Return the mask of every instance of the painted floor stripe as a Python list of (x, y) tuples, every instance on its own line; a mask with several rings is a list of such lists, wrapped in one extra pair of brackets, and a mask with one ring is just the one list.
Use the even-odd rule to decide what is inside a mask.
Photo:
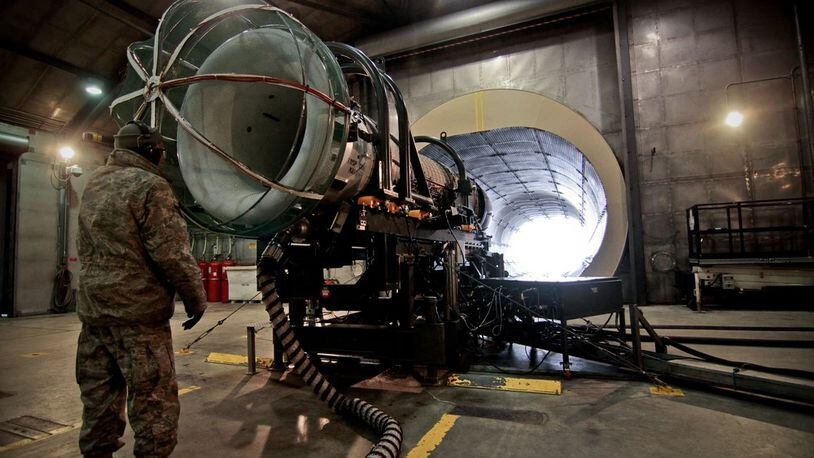
[(191, 386), (186, 387), (179, 389), (178, 393), (180, 397), (191, 392), (196, 391), (201, 389), (201, 387), (193, 385)]
[(421, 439), (418, 443), (408, 454), (408, 458), (420, 458), (429, 456), (443, 440), (446, 435), (451, 429), (455, 423), (460, 417), (460, 415), (444, 414), (439, 420)]
[[(207, 357), (205, 361), (211, 363), (245, 366), (248, 366), (248, 357), (245, 355), (239, 355), (233, 354), (212, 352)], [(272, 358), (256, 357), (256, 362), (259, 367), (270, 367), (273, 361)]]
[(678, 397), (684, 397), (685, 395), (682, 390), (670, 387), (671, 386), (660, 386), (650, 387), (651, 394), (656, 395)]
[(558, 395), (562, 394), (562, 385), (560, 381), (529, 378), (506, 377), (483, 374), (452, 374), (448, 381), (448, 386), (493, 390)]

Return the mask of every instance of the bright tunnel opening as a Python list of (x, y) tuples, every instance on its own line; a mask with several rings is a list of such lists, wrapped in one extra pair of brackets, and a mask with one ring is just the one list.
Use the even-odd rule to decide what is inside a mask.
[[(601, 247), (607, 227), (607, 197), (601, 180), (592, 164), (578, 148), (564, 138), (544, 130), (527, 127), (505, 127), (490, 130), (449, 136), (446, 141), (459, 153), (469, 173), (488, 196), (492, 208), (491, 223), (486, 232), (492, 237), (492, 250), (503, 253), (507, 272), (513, 277), (541, 279), (580, 276), (588, 269)], [(442, 152), (427, 146), (422, 152), (430, 157), (448, 165), (452, 165)]]
[(589, 264), (600, 245), (602, 238), (596, 236), (596, 228), (584, 225), (577, 218), (561, 216), (539, 217), (523, 223), (508, 237), (504, 251), (504, 258), (508, 269), (512, 276), (535, 278), (554, 278), (579, 276)]

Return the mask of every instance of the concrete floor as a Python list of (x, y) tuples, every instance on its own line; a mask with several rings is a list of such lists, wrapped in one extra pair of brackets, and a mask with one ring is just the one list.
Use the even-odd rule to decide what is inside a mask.
[[(648, 384), (641, 382), (576, 379), (563, 382), (564, 393), (559, 396), (446, 387), (426, 389), (419, 394), (358, 390), (349, 390), (355, 395), (375, 403), (403, 422), (405, 456), (446, 412), (460, 416), (434, 451), (434, 456), (814, 456), (814, 413), (794, 411), (686, 388), (684, 397), (652, 396)], [(248, 377), (245, 368), (203, 362), (209, 352), (245, 354), (245, 324), (267, 319), (260, 305), (249, 305), (193, 348), (194, 353), (175, 357), (180, 388), (200, 387), (183, 395), (179, 443), (174, 456), (363, 456), (370, 446), (371, 434), (362, 424), (348, 422), (332, 413), (305, 388), (297, 389), (272, 381), (267, 371)], [(75, 344), (80, 326), (75, 314), (0, 321), (0, 422), (28, 414), (73, 426), (81, 419), (81, 406), (74, 378)], [(814, 326), (814, 313), (798, 311), (769, 312), (725, 310), (696, 314), (680, 306), (645, 307), (644, 313), (654, 323)], [(725, 356), (782, 366), (814, 366), (814, 349), (766, 349), (707, 347), (709, 351)], [(37, 457), (78, 456), (77, 429), (10, 450), (6, 456)], [(177, 350), (237, 306), (214, 304), (195, 330), (182, 331), (183, 314), (179, 312), (172, 322)], [(258, 355), (270, 355), (269, 329), (258, 335)], [(128, 429), (125, 447), (116, 456), (132, 456), (132, 432)], [(800, 333), (801, 338), (814, 339), (814, 333)], [(669, 331), (675, 335), (689, 332)]]

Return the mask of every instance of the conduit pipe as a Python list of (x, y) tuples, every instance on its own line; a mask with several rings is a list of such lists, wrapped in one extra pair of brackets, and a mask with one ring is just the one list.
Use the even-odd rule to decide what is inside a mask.
[(29, 138), (24, 136), (17, 135), (4, 132), (0, 132), (0, 147), (10, 150), (13, 152), (21, 153), (27, 151), (29, 146)]
[(473, 35), (487, 32), (563, 12), (595, 2), (590, 0), (507, 0), (492, 3), (424, 21), (375, 36), (358, 43), (358, 47), (369, 56), (373, 57), (389, 55)]

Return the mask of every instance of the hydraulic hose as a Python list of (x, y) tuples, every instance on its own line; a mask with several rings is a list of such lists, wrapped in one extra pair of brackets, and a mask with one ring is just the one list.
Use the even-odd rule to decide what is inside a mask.
[(714, 363), (732, 367), (742, 370), (752, 370), (770, 373), (785, 376), (814, 380), (814, 372), (800, 369), (771, 367), (745, 362), (729, 360), (711, 355), (692, 348), (677, 342), (667, 337), (663, 337), (664, 343), (686, 353), (701, 359)]
[(270, 318), (274, 332), (289, 362), (320, 399), (326, 402), (332, 410), (342, 415), (349, 414), (361, 420), (372, 428), (379, 436), (379, 440), (368, 453), (366, 457), (376, 457), (393, 458), (398, 457), (402, 442), (402, 430), (397, 420), (371, 404), (358, 398), (351, 398), (339, 393), (316, 367), (302, 348), (291, 327), (276, 288), (276, 279), (285, 262), (285, 241), (271, 241), (264, 252), (258, 267), (258, 283), (262, 296), (262, 302), (265, 306)]

